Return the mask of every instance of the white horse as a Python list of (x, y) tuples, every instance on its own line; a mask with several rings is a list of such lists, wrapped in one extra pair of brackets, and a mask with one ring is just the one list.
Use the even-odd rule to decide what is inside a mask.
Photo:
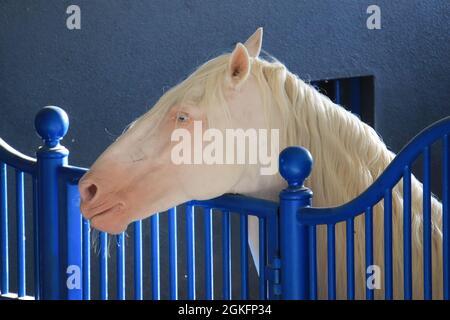
[[(300, 145), (310, 150), (315, 162), (314, 170), (306, 185), (314, 191), (313, 205), (321, 207), (337, 206), (355, 198), (379, 176), (394, 157), (373, 129), (290, 72), (280, 61), (269, 62), (259, 57), (263, 33), (261, 27), (244, 44), (238, 43), (231, 54), (223, 54), (207, 62), (185, 80), (163, 95), (153, 108), (136, 120), (96, 161), (80, 182), (81, 210), (93, 227), (114, 234), (124, 231), (130, 222), (150, 216), (152, 212), (161, 212), (192, 199), (203, 200), (229, 193), (236, 193), (273, 200), (278, 200), (279, 191), (286, 186), (280, 175), (260, 175), (260, 164), (175, 164), (170, 156), (176, 144), (171, 138), (174, 128), (183, 128), (193, 134), (195, 121), (201, 121), (203, 130), (214, 128), (222, 132), (228, 129), (278, 129), (280, 133), (280, 148), (292, 145)], [(423, 298), (423, 269), (421, 248), (422, 220), (422, 184), (412, 176), (413, 262), (413, 278), (414, 298)], [(392, 190), (393, 218), (394, 298), (403, 298), (402, 182)], [(442, 262), (441, 203), (432, 198), (432, 218), (433, 298), (442, 298)], [(355, 221), (355, 254), (356, 298), (364, 298), (365, 284), (364, 239), (364, 219), (360, 216)], [(336, 235), (337, 298), (346, 298), (345, 255), (345, 225), (337, 224)], [(374, 261), (383, 270), (383, 202), (374, 206)], [(326, 297), (326, 233), (324, 228), (318, 227), (318, 283), (319, 297)], [(258, 222), (252, 217), (249, 222), (249, 243), (254, 260), (258, 267)], [(376, 298), (383, 298), (384, 288), (375, 291)]]

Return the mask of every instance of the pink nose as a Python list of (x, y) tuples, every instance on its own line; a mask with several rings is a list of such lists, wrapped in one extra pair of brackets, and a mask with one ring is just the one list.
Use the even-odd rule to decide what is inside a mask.
[(86, 203), (87, 204), (93, 201), (98, 193), (98, 188), (96, 184), (88, 182), (83, 182), (85, 183), (80, 184), (79, 189), (81, 201)]

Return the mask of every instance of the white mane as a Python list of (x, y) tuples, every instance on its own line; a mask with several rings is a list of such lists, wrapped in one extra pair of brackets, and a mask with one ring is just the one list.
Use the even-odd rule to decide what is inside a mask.
[[(286, 145), (300, 145), (310, 150), (315, 162), (313, 171), (307, 184), (314, 192), (313, 205), (317, 207), (327, 207), (340, 205), (355, 198), (374, 182), (395, 156), (385, 145), (373, 128), (363, 122), (357, 117), (334, 103), (328, 98), (287, 70), (285, 66), (279, 62), (271, 63), (257, 58), (251, 67), (264, 91), (270, 92), (270, 101), (266, 103), (277, 112), (281, 112), (285, 130)], [(412, 210), (413, 254), (413, 285), (415, 292), (414, 298), (422, 298), (423, 278), (423, 261), (421, 249), (422, 229), (422, 184), (412, 175)], [(395, 287), (394, 297), (403, 298), (403, 197), (402, 180), (392, 191), (394, 279)], [(442, 239), (441, 225), (442, 205), (432, 197), (433, 257), (433, 297), (442, 297)], [(364, 217), (360, 216), (355, 221), (355, 272), (360, 286), (356, 288), (357, 297), (363, 298), (365, 289), (364, 230)], [(336, 233), (337, 277), (338, 297), (344, 298), (346, 290), (345, 265), (345, 224), (337, 225)], [(383, 239), (383, 200), (374, 209), (374, 262), (384, 270)], [(319, 296), (325, 296), (326, 280), (326, 228), (319, 228), (318, 232), (319, 268)], [(384, 290), (378, 290), (375, 297), (382, 298)]]

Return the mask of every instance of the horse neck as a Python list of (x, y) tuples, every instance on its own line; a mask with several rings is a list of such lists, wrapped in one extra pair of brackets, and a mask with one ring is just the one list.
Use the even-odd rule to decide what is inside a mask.
[(344, 203), (357, 196), (371, 184), (382, 172), (394, 156), (386, 147), (373, 128), (362, 122), (354, 115), (337, 105), (308, 85), (303, 83), (303, 97), (300, 97), (294, 106), (295, 120), (296, 143), (309, 149), (314, 159), (314, 168), (310, 178), (306, 183), (314, 192), (314, 206), (334, 206)]
[[(267, 105), (272, 120), (271, 127), (280, 128), (280, 148), (293, 145), (303, 146), (310, 151), (314, 159), (314, 166), (312, 174), (305, 184), (314, 191), (314, 206), (335, 206), (351, 200), (367, 188), (384, 170), (394, 156), (386, 147), (373, 128), (360, 121), (357, 117), (334, 103), (327, 97), (321, 94), (309, 85), (290, 74), (285, 85), (287, 99), (284, 104), (281, 100), (273, 99), (274, 105)], [(259, 174), (259, 168), (255, 166), (250, 166), (245, 169), (241, 179), (229, 192), (238, 193), (277, 201), (279, 192), (287, 185), (279, 175), (263, 176)]]

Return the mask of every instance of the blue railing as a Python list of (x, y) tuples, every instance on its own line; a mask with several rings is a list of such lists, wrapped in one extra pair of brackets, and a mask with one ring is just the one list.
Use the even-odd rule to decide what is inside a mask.
[[(365, 214), (366, 267), (373, 265), (373, 208), (380, 200), (384, 199), (384, 254), (385, 280), (385, 299), (393, 299), (393, 293), (392, 208), (392, 191), (396, 184), (403, 178), (403, 206), (404, 286), (404, 298), (409, 300), (413, 298), (412, 283), (411, 193), (411, 165), (422, 153), (424, 178), (423, 185), (423, 259), (424, 273), (423, 286), (425, 299), (432, 299), (432, 256), (431, 197), (430, 177), (431, 173), (431, 145), (442, 139), (442, 211), (443, 251), (436, 253), (443, 256), (443, 272), (442, 277), (444, 298), (449, 299), (450, 286), (449, 235), (450, 185), (450, 116), (437, 122), (420, 133), (402, 150), (372, 185), (358, 197), (349, 202), (338, 207), (328, 208), (313, 208), (309, 206), (303, 206), (298, 209), (296, 217), (299, 223), (299, 238), (295, 240), (301, 248), (295, 252), (301, 252), (305, 255), (300, 257), (303, 261), (309, 260), (309, 269), (303, 273), (302, 286), (302, 298), (308, 297), (313, 299), (317, 297), (317, 269), (316, 226), (323, 225), (327, 227), (327, 241), (328, 299), (336, 299), (335, 230), (336, 224), (340, 222), (346, 222), (347, 282), (347, 298), (352, 300), (355, 296), (354, 243), (354, 220), (357, 215)], [(293, 159), (299, 159), (303, 152), (292, 148), (289, 155)], [(373, 290), (366, 288), (366, 299), (374, 299)], [(310, 167), (300, 170), (304, 174), (310, 171)], [(308, 189), (303, 192), (308, 195)], [(280, 170), (283, 175), (282, 166)]]
[[(69, 151), (59, 143), (68, 130), (68, 117), (62, 109), (55, 107), (46, 107), (37, 114), (35, 121), (36, 130), (45, 143), (37, 152), (37, 159), (30, 158), (16, 151), (5, 142), (0, 140), (1, 190), (1, 293), (3, 297), (25, 298), (27, 294), (37, 299), (107, 299), (111, 298), (126, 299), (126, 289), (125, 276), (128, 269), (133, 269), (134, 300), (144, 298), (143, 239), (143, 225), (141, 221), (134, 222), (132, 228), (134, 262), (132, 266), (126, 265), (125, 233), (110, 238), (103, 232), (98, 232), (98, 239), (92, 240), (98, 244), (98, 255), (92, 255), (91, 229), (88, 222), (81, 217), (79, 206), (78, 181), (88, 169), (68, 165)], [(192, 201), (185, 204), (186, 238), (186, 247), (181, 248), (178, 238), (177, 215), (184, 213), (174, 207), (168, 211), (168, 221), (169, 299), (179, 299), (178, 258), (180, 249), (186, 250), (187, 299), (197, 299), (196, 277), (200, 274), (196, 268), (195, 253), (195, 228), (196, 208), (203, 209), (204, 241), (204, 290), (206, 299), (214, 299), (214, 285), (213, 236), (212, 219), (221, 210), (223, 225), (223, 245), (222, 264), (223, 270), (222, 299), (238, 298), (232, 295), (231, 248), (231, 214), (240, 214), (240, 269), (241, 273), (240, 298), (249, 298), (248, 229), (248, 215), (256, 216), (260, 222), (261, 231), (259, 293), (261, 299), (277, 296), (269, 284), (273, 271), (269, 266), (269, 259), (277, 254), (277, 232), (272, 231), (277, 225), (278, 204), (273, 202), (234, 195), (226, 195), (219, 198), (206, 201)], [(25, 265), (24, 208), (24, 196), (23, 173), (29, 174), (33, 181), (33, 224), (34, 254), (33, 258), (34, 288), (27, 290)], [(14, 168), (17, 172), (17, 252), (17, 281), (10, 278), (9, 216), (7, 166)], [(161, 299), (161, 255), (166, 254), (160, 250), (160, 213), (150, 217), (151, 259), (151, 290), (153, 299)], [(115, 244), (116, 254), (115, 279), (109, 278), (111, 263), (109, 257), (111, 244)], [(10, 294), (10, 281), (17, 283), (17, 295)], [(116, 297), (109, 296), (112, 284), (116, 287)], [(91, 276), (98, 273), (98, 283), (94, 287)], [(97, 259), (98, 270), (93, 269), (93, 258)], [(98, 293), (93, 297), (93, 288), (98, 288)], [(78, 283), (75, 278), (78, 274), (82, 278)]]
[[(372, 186), (355, 199), (337, 208), (311, 208), (312, 192), (302, 185), (311, 172), (313, 160), (308, 151), (300, 147), (289, 147), (280, 154), (280, 173), (287, 182), (288, 187), (280, 192), (280, 203), (238, 195), (226, 195), (206, 201), (190, 201), (182, 207), (170, 209), (167, 214), (168, 228), (164, 233), (168, 238), (168, 252), (160, 251), (161, 231), (159, 212), (149, 218), (150, 243), (145, 243), (143, 235), (145, 225), (140, 221), (132, 223), (133, 266), (126, 265), (125, 234), (109, 237), (101, 231), (93, 241), (99, 243), (98, 255), (91, 255), (92, 233), (88, 222), (81, 217), (79, 205), (78, 181), (87, 169), (68, 165), (68, 150), (59, 143), (68, 130), (68, 117), (61, 108), (47, 106), (36, 115), (35, 127), (45, 144), (37, 150), (37, 160), (17, 152), (0, 138), (0, 288), (2, 296), (25, 298), (29, 295), (37, 299), (125, 299), (127, 285), (125, 276), (129, 269), (133, 270), (134, 280), (132, 284), (135, 299), (144, 299), (144, 287), (151, 285), (151, 299), (162, 299), (161, 281), (161, 255), (168, 257), (168, 297), (172, 299), (182, 298), (193, 299), (199, 298), (212, 299), (251, 298), (249, 285), (248, 232), (248, 216), (255, 216), (259, 222), (259, 299), (317, 299), (317, 269), (316, 226), (327, 225), (328, 298), (336, 299), (336, 242), (335, 225), (339, 222), (346, 222), (347, 298), (355, 298), (354, 241), (354, 218), (360, 214), (365, 214), (366, 265), (373, 265), (373, 206), (381, 200), (385, 200), (385, 243), (392, 244), (392, 221), (391, 191), (402, 177), (404, 185), (404, 262), (405, 277), (404, 290), (406, 299), (412, 298), (411, 269), (411, 164), (420, 154), (424, 153), (424, 199), (430, 199), (430, 145), (442, 138), (443, 168), (443, 267), (444, 298), (449, 299), (449, 188), (450, 172), (449, 168), (450, 118), (443, 119), (419, 134), (394, 160)], [(17, 270), (10, 270), (10, 240), (8, 192), (8, 166), (15, 170), (16, 234)], [(424, 200), (424, 286), (426, 299), (431, 297), (431, 227), (430, 200)], [(232, 251), (231, 219), (233, 214), (239, 215), (239, 246), (240, 296), (233, 295)], [(221, 212), (222, 275), (214, 274), (213, 235), (213, 219)], [(386, 285), (386, 298), (391, 298), (393, 289), (392, 268), (393, 257), (392, 248), (385, 246)], [(200, 214), (203, 221), (203, 271), (196, 260), (196, 220)], [(185, 250), (186, 262), (187, 292), (180, 292), (178, 274), (180, 250)], [(143, 258), (146, 244), (150, 253), (150, 284), (145, 283)], [(26, 226), (32, 226), (33, 256), (27, 257), (25, 233)], [(180, 230), (176, 219), (180, 214), (185, 218), (185, 241), (178, 241)], [(115, 247), (115, 279), (109, 278), (111, 263), (109, 245)], [(27, 285), (27, 258), (32, 260), (34, 285)], [(197, 280), (203, 276), (204, 296), (198, 296)], [(32, 188), (28, 191), (23, 179), (31, 176)], [(10, 282), (15, 282), (16, 296), (10, 294)], [(30, 208), (24, 205), (29, 191), (32, 202)], [(221, 280), (222, 293), (218, 296), (215, 286)], [(26, 221), (26, 213), (32, 209), (32, 221)], [(367, 290), (366, 298), (373, 299), (373, 290)], [(116, 296), (110, 297), (111, 286), (115, 286)], [(91, 282), (98, 281), (96, 286)]]

